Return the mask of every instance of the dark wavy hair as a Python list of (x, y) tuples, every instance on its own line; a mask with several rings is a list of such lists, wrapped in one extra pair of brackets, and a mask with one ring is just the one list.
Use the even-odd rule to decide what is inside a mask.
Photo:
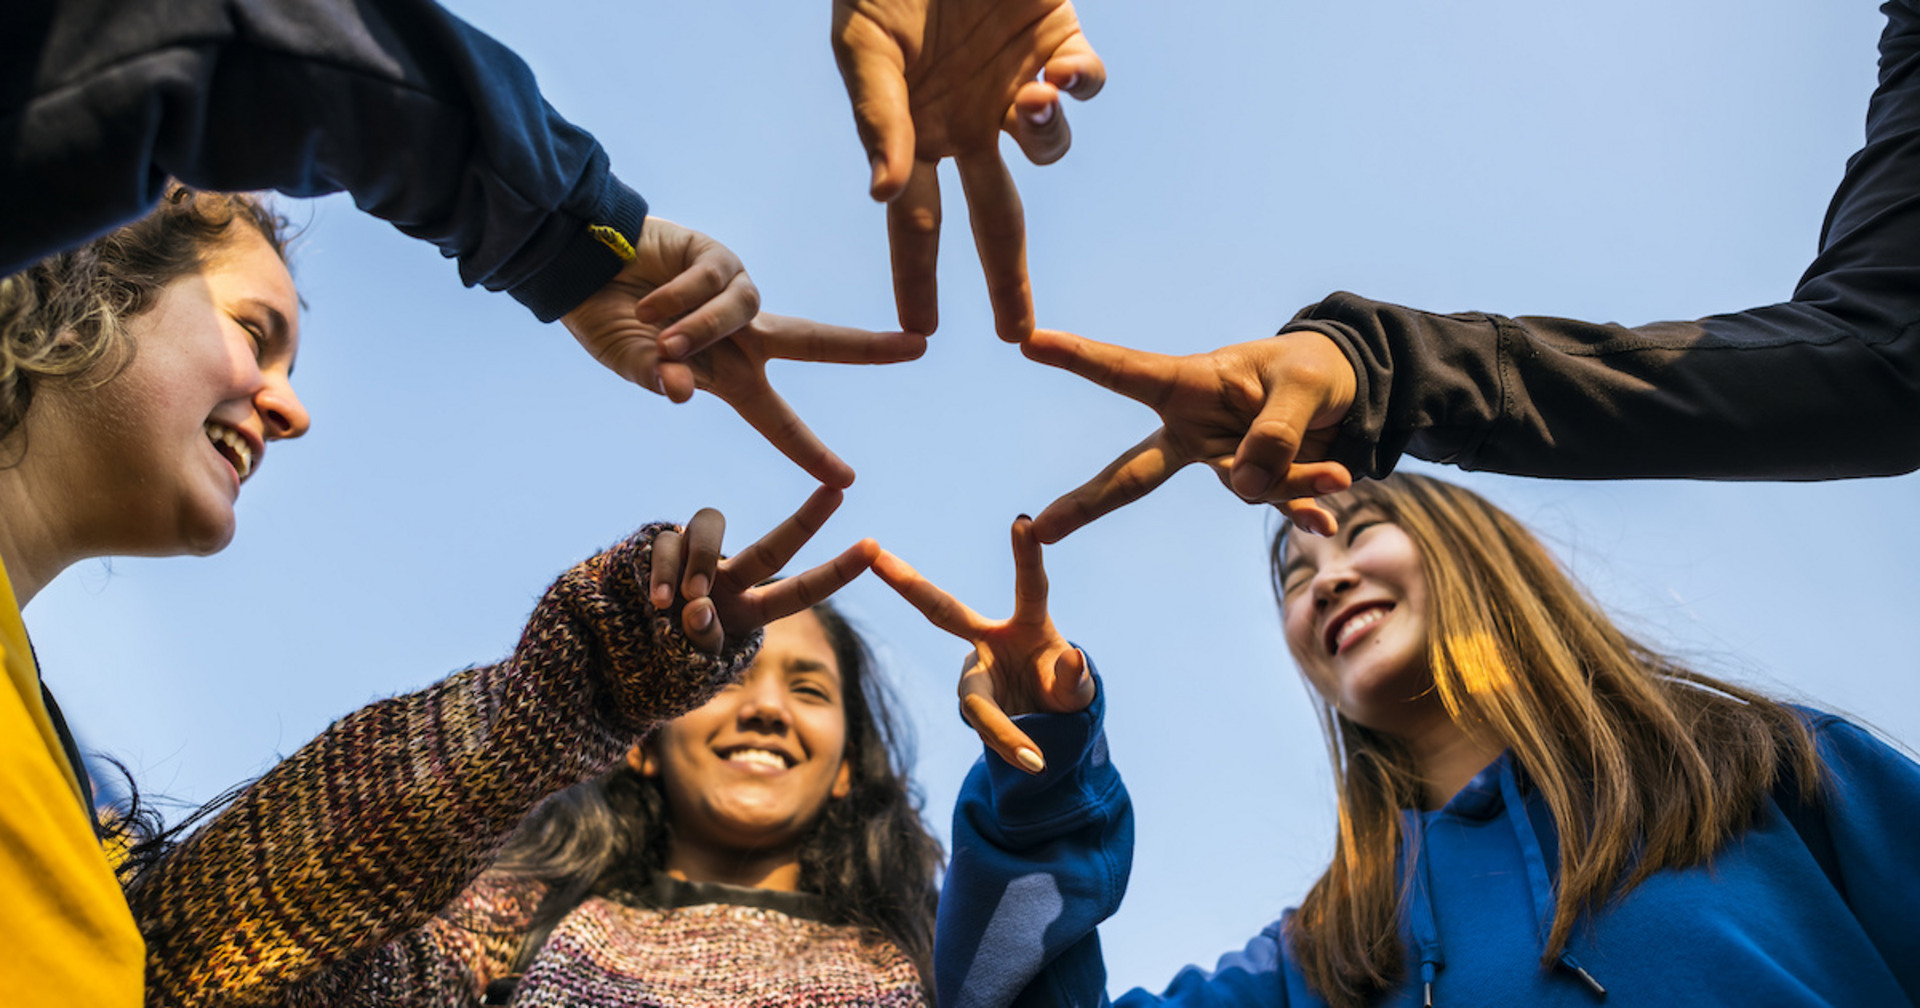
[[(823, 602), (809, 610), (820, 620), (840, 666), (847, 727), (846, 759), (851, 771), (848, 796), (830, 801), (800, 850), (800, 889), (824, 899), (834, 923), (852, 925), (892, 943), (913, 962), (931, 999), (933, 924), (943, 851), (921, 817), (922, 798), (905, 773), (911, 761), (911, 738), (892, 715), (888, 689), (864, 640), (833, 606)], [(664, 870), (673, 832), (659, 779), (643, 776), (624, 765), (610, 773), (554, 795), (537, 808), (507, 843), (493, 870), (504, 875), (535, 879), (550, 886), (532, 924), (537, 936), (608, 882), (642, 885)]]
[(204, 192), (175, 184), (148, 215), (69, 251), (56, 254), (0, 281), (0, 441), (10, 437), (24, 422), (37, 385), (46, 380), (83, 379), (104, 383), (122, 371), (136, 351), (125, 323), (151, 309), (165, 286), (204, 267), (231, 238), (235, 226), (259, 232), (284, 260), (291, 226), (261, 195)]

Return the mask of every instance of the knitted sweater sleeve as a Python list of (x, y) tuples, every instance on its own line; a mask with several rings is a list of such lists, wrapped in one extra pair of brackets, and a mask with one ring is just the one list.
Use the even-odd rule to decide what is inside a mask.
[(129, 886), (128, 897), (148, 945), (148, 1005), (249, 1005), (284, 1001), (289, 988), (416, 928), (450, 903), (483, 869), (504, 837), (539, 798), (607, 769), (642, 732), (706, 700), (750, 661), (759, 637), (729, 641), (719, 657), (700, 652), (677, 631), (677, 612), (655, 612), (644, 599), (655, 526), (569, 570), (544, 594), (512, 656), (498, 664), (468, 669), (420, 692), (376, 702), (344, 718), (250, 786), (231, 806)]

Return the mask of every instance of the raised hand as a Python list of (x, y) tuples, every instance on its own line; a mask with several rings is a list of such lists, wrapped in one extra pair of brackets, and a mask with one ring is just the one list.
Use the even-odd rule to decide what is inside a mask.
[(935, 585), (894, 554), (881, 550), (873, 562), (873, 571), (936, 626), (970, 643), (974, 650), (964, 659), (958, 690), (963, 714), (985, 743), (1004, 760), (1033, 774), (1043, 771), (1046, 763), (1037, 745), (1010, 718), (1033, 712), (1068, 713), (1085, 709), (1094, 700), (1095, 684), (1084, 654), (1059, 635), (1047, 611), (1048, 585), (1039, 541), (1034, 537), (1032, 520), (1022, 515), (1012, 527), (1012, 546), (1015, 565), (1015, 602), (1013, 614), (1006, 620), (989, 621)]
[(740, 637), (776, 620), (821, 602), (869, 568), (880, 551), (876, 541), (864, 538), (826, 563), (770, 584), (765, 584), (815, 535), (840, 504), (844, 496), (837, 488), (821, 487), (795, 513), (752, 545), (729, 557), (720, 558), (725, 519), (716, 509), (701, 509), (680, 532), (660, 532), (652, 542), (649, 601), (656, 610), (667, 611), (680, 599), (682, 628), (695, 645), (717, 654), (728, 636)]
[[(708, 237), (650, 217), (642, 233), (642, 247), (652, 240), (679, 253), (642, 254), (605, 287), (564, 317), (563, 322), (598, 361), (617, 373), (676, 402), (685, 402), (699, 388), (720, 397), (787, 457), (824, 484), (844, 488), (854, 481), (853, 469), (826, 447), (771, 387), (764, 370), (771, 359), (841, 363), (891, 363), (915, 359), (925, 352), (925, 337), (915, 333), (879, 333), (766, 314), (755, 314), (759, 296), (732, 253)], [(651, 279), (662, 260), (681, 264), (665, 283)]]
[(1336, 530), (1335, 518), (1312, 497), (1347, 489), (1353, 478), (1342, 464), (1323, 460), (1338, 426), (1354, 402), (1355, 380), (1351, 366), (1334, 342), (1314, 332), (1293, 332), (1195, 355), (1168, 356), (1111, 345), (1062, 332), (1040, 330), (1022, 347), (1027, 357), (1072, 372), (1156, 410), (1163, 426), (1120, 456), (1088, 482), (1050, 504), (1034, 522), (1039, 541), (1053, 543), (1107, 513), (1149, 494), (1185, 465), (1207, 463), (1227, 488), (1249, 503), (1269, 502), (1302, 529), (1329, 536)]
[(1031, 162), (1045, 165), (1064, 155), (1072, 141), (1058, 94), (1089, 100), (1105, 85), (1105, 67), (1083, 36), (1070, 0), (833, 0), (833, 47), (872, 168), (871, 195), (889, 204), (887, 216), (900, 325), (911, 331), (932, 333), (938, 320), (935, 272), (941, 219), (937, 164), (943, 157), (956, 158), (1000, 338), (1019, 342), (1033, 331), (1033, 309), (1025, 262), (1024, 218), (1019, 196), (998, 150), (999, 132), (1011, 133)]

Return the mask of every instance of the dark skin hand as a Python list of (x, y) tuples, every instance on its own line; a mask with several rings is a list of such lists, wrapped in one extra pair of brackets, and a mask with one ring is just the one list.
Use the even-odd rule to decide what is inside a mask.
[(1081, 100), (1092, 98), (1105, 84), (1105, 68), (1082, 33), (1070, 0), (833, 0), (833, 48), (872, 169), (870, 192), (886, 204), (899, 323), (906, 330), (931, 334), (938, 322), (935, 273), (941, 224), (938, 162), (951, 156), (959, 171), (1000, 337), (1020, 341), (1033, 332), (1034, 316), (1025, 262), (1024, 218), (1020, 198), (999, 152), (999, 133), (1008, 132), (1034, 164), (1049, 164), (1065, 154), (1072, 140), (1058, 96), (1063, 92)]
[(648, 588), (650, 605), (664, 612), (680, 600), (682, 628), (692, 642), (708, 652), (718, 653), (729, 636), (737, 638), (824, 600), (870, 567), (880, 550), (874, 539), (863, 539), (829, 561), (804, 572), (766, 584), (819, 530), (843, 500), (841, 490), (822, 486), (798, 510), (761, 539), (730, 557), (720, 555), (726, 519), (716, 509), (701, 509), (681, 531), (663, 531), (654, 538)]

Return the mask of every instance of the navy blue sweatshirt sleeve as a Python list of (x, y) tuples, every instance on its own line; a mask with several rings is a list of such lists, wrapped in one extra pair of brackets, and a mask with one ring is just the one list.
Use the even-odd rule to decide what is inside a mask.
[(1865, 146), (1851, 159), (1822, 229), (1819, 251), (1788, 302), (1692, 321), (1629, 326), (1475, 313), (1446, 315), (1415, 311), (1340, 292), (1304, 310), (1282, 330), (1316, 330), (1337, 342), (1357, 371), (1357, 395), (1333, 454), (1358, 474), (1386, 475), (1402, 453), (1472, 469), (1555, 477), (1683, 477), (1811, 479), (1898, 474), (1920, 469), (1920, 141), (1920, 11), (1913, 0), (1893, 0), (1882, 7), (1889, 20), (1881, 40), (1879, 83), (1868, 110)]
[(586, 227), (603, 224), (634, 240), (647, 214), (644, 201), (614, 177), (602, 146), (545, 104), (529, 68), (507, 48), (426, 0), (11, 0), (0, 11), (0, 275), (134, 219), (155, 203), (169, 176), (211, 190), (274, 189), (299, 197), (347, 190), (358, 206), (457, 259), (463, 282), (512, 294), (543, 320), (557, 318), (607, 282), (622, 264)]
[[(1124, 784), (1110, 761), (1103, 729), (1105, 682), (1087, 711), (1069, 715), (1027, 715), (1015, 720), (1045, 752), (1047, 769), (1032, 777), (989, 752), (971, 769), (958, 801), (953, 823), (953, 854), (939, 904), (934, 975), (940, 1004), (949, 1008), (981, 1008), (1106, 1005), (1106, 974), (1096, 927), (1118, 908), (1126, 889), (1133, 851), (1132, 811)], [(1225, 956), (1214, 973), (1186, 968), (1163, 995), (1134, 990), (1117, 1001), (1119, 1008), (1145, 1008), (1150, 1005), (1269, 1008), (1286, 1004), (1278, 975), (1278, 923), (1254, 939), (1243, 952)]]

